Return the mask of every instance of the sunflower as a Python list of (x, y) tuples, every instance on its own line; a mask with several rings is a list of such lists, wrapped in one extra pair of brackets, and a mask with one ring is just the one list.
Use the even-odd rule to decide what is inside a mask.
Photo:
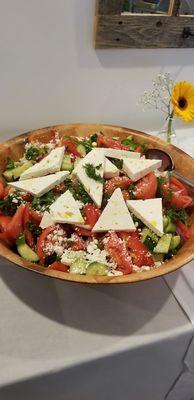
[(171, 99), (172, 105), (173, 103), (174, 113), (175, 115), (183, 120), (183, 121), (188, 122), (194, 120), (194, 86), (190, 83), (186, 81), (181, 81), (174, 85), (172, 92)]

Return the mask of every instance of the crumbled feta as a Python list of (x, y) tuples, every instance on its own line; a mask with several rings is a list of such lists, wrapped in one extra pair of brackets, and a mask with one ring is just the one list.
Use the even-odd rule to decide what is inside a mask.
[(14, 203), (18, 203), (18, 199), (16, 198), (12, 198), (12, 202)]
[(99, 249), (98, 244), (98, 240), (96, 239), (92, 240), (94, 241), (89, 242), (86, 248), (86, 259), (91, 262), (99, 262), (107, 265), (113, 268), (115, 268), (115, 264), (113, 262), (109, 261), (109, 255), (107, 251)]
[(63, 253), (61, 260), (63, 264), (64, 263), (68, 265), (71, 265), (77, 258), (80, 259), (80, 258), (85, 259), (86, 254), (85, 252), (81, 250), (77, 251), (74, 251), (66, 249)]
[(84, 207), (84, 203), (79, 200), (76, 200), (76, 203), (79, 209), (82, 209)]
[(161, 266), (163, 263), (160, 261), (156, 261), (155, 264), (156, 269), (157, 268)]
[(145, 266), (139, 267), (135, 265), (133, 265), (133, 272), (137, 272), (150, 271), (151, 269), (151, 267), (149, 266)]
[(157, 168), (154, 172), (156, 177), (167, 177), (167, 176), (169, 173), (169, 171), (163, 171), (163, 172), (158, 170)]
[(62, 256), (66, 246), (66, 242), (67, 238), (64, 235), (64, 231), (58, 226), (56, 226), (56, 229), (47, 236), (47, 240), (48, 239), (44, 247), (44, 252), (48, 255), (50, 255), (55, 252), (57, 255)]

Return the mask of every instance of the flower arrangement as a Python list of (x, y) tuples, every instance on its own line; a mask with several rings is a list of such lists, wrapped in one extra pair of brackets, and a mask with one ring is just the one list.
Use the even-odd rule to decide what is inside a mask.
[(150, 109), (154, 109), (162, 112), (166, 114), (167, 125), (166, 134), (166, 139), (168, 143), (171, 143), (172, 133), (172, 124), (174, 116), (175, 116), (181, 119), (185, 122), (189, 122), (194, 120), (194, 87), (191, 83), (186, 81), (182, 81), (175, 83), (169, 73), (163, 74), (158, 74), (156, 78), (153, 82), (153, 89), (149, 91), (145, 91), (143, 95), (140, 100), (140, 103), (144, 106), (143, 110), (145, 111)]

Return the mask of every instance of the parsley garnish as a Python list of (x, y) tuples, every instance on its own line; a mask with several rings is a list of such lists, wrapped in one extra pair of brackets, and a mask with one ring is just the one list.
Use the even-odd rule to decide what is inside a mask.
[(109, 159), (117, 168), (121, 170), (123, 166), (123, 161), (124, 160), (120, 159), (109, 158)]
[(58, 257), (56, 253), (55, 252), (51, 254), (46, 257), (44, 263), (46, 267), (47, 267), (56, 261), (58, 261), (57, 259)]
[(165, 200), (167, 201), (171, 199), (173, 192), (172, 190), (168, 188), (168, 194), (166, 195), (164, 194), (162, 186), (163, 184), (168, 183), (169, 178), (168, 176), (166, 177), (159, 177), (157, 178), (158, 186), (157, 190), (159, 195), (160, 196)]
[(128, 187), (128, 191), (130, 195), (130, 198), (134, 199), (135, 197), (135, 185), (131, 183)]
[(34, 197), (31, 204), (31, 207), (38, 211), (47, 211), (52, 203), (56, 200), (56, 197), (53, 191), (49, 191), (49, 192), (40, 197)]
[(32, 160), (36, 161), (40, 155), (46, 153), (46, 147), (42, 147), (38, 148), (33, 145), (31, 145), (27, 150), (25, 153), (25, 158), (28, 160)]
[(90, 137), (90, 141), (93, 142), (97, 142), (97, 140), (99, 133), (97, 132), (95, 133)]
[(100, 164), (96, 166), (92, 165), (94, 164), (85, 164), (84, 167), (86, 171), (86, 174), (92, 179), (100, 182), (103, 183), (103, 178), (98, 174), (97, 174), (96, 170), (99, 170), (102, 166), (102, 164)]
[(178, 220), (182, 222), (186, 225), (187, 225), (188, 219), (188, 215), (185, 209), (175, 210), (175, 209), (171, 207), (167, 207), (169, 208), (166, 208), (165, 213), (173, 222), (176, 222)]
[(80, 145), (84, 146), (86, 153), (87, 154), (92, 150), (92, 146), (90, 142), (86, 140), (81, 140), (83, 141), (79, 141), (78, 144), (82, 144)]
[(40, 228), (35, 224), (29, 221), (29, 222), (26, 223), (26, 228), (32, 233), (33, 237), (37, 239), (37, 237), (41, 234), (42, 230), (41, 228)]
[(138, 146), (139, 148), (140, 144), (136, 142), (132, 141), (134, 140), (126, 139), (125, 139), (120, 143), (124, 144), (124, 145), (129, 147), (129, 150), (134, 151)]
[(76, 200), (80, 200), (81, 201), (85, 204), (88, 203), (92, 203), (92, 201), (90, 197), (85, 190), (82, 184), (78, 182), (76, 183), (71, 182), (72, 184), (72, 185), (69, 189), (73, 195)]
[[(8, 196), (6, 200), (4, 200), (0, 199), (0, 208), (3, 212), (6, 215), (10, 215), (10, 216), (14, 215), (18, 207), (21, 203), (21, 199), (18, 199), (18, 195), (19, 195), (18, 191), (15, 191), (13, 194)], [(12, 201), (15, 199), (17, 199), (17, 202)], [(22, 202), (24, 202), (23, 200)]]
[(13, 160), (11, 158), (7, 157), (7, 159), (6, 168), (5, 166), (6, 170), (11, 169), (9, 170), (14, 169), (15, 165)]

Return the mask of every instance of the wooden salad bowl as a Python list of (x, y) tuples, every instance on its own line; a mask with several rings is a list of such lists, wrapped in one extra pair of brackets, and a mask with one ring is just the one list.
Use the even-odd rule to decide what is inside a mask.
[[(122, 139), (130, 134), (134, 135), (135, 139), (140, 143), (146, 143), (151, 148), (157, 147), (166, 151), (171, 155), (174, 161), (176, 170), (194, 181), (194, 159), (175, 146), (168, 144), (158, 138), (145, 133), (131, 129), (116, 126), (93, 124), (71, 124), (69, 125), (63, 125), (53, 126), (29, 132), (18, 136), (1, 144), (0, 145), (0, 174), (5, 169), (6, 159), (9, 157), (16, 161), (22, 156), (25, 143), (28, 136), (41, 142), (46, 142), (50, 139), (53, 129), (57, 130), (61, 137), (70, 136), (84, 137), (98, 131), (103, 131), (104, 134), (110, 137), (118, 137)], [(6, 259), (21, 267), (40, 274), (54, 278), (58, 278), (63, 280), (84, 283), (101, 283), (105, 284), (116, 283), (130, 283), (145, 280), (164, 275), (176, 270), (194, 259), (194, 209), (190, 218), (190, 227), (193, 235), (191, 239), (187, 241), (174, 257), (156, 269), (148, 271), (141, 272), (120, 276), (91, 276), (71, 274), (54, 270), (50, 270), (37, 264), (26, 261), (8, 247), (4, 242), (0, 242), (0, 255)]]

